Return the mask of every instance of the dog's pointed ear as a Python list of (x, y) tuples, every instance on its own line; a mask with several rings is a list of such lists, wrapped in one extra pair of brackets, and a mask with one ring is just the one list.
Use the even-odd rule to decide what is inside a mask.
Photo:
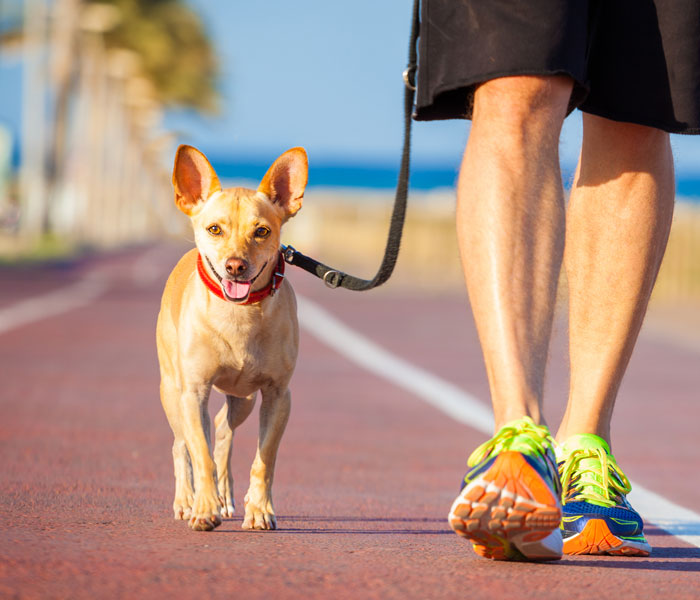
[(272, 202), (282, 207), (289, 219), (301, 208), (305, 189), (308, 178), (308, 161), (306, 151), (300, 146), (287, 151), (278, 158), (268, 170), (257, 190), (269, 197)]
[(186, 145), (181, 145), (178, 149), (175, 158), (172, 180), (175, 193), (175, 202), (179, 209), (189, 216), (193, 214), (197, 205), (205, 201), (215, 192), (221, 190), (220, 182), (214, 170), (203, 153), (193, 147)]

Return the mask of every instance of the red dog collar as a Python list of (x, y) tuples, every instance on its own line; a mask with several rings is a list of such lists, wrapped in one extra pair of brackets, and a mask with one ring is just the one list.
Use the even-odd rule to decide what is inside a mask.
[[(238, 305), (247, 305), (257, 303), (261, 301), (265, 298), (274, 294), (280, 287), (284, 278), (285, 264), (283, 254), (279, 251), (279, 258), (271, 279), (267, 286), (259, 290), (250, 292), (248, 299), (244, 302), (236, 303)], [(204, 266), (201, 254), (198, 253), (197, 262), (197, 270), (200, 277), (205, 286), (215, 295), (223, 300), (227, 300), (223, 293), (220, 284), (209, 275)]]

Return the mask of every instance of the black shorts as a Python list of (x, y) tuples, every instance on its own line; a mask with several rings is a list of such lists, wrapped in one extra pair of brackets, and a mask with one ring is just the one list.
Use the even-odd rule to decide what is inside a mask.
[(575, 108), (610, 119), (655, 127), (673, 133), (700, 133), (700, 0), (422, 0), (415, 120), (470, 118), (474, 91), (479, 83), (499, 77), (513, 75), (569, 75), (574, 81), (569, 110)]

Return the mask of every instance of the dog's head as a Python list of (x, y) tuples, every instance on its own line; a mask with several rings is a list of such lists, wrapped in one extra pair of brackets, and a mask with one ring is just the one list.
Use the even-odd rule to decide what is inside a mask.
[(293, 148), (281, 155), (268, 170), (256, 191), (243, 188), (222, 189), (218, 177), (205, 156), (194, 147), (183, 145), (178, 148), (175, 160), (173, 178), (176, 206), (191, 218), (197, 247), (207, 267), (221, 284), (224, 295), (229, 301), (241, 303), (246, 301), (251, 291), (264, 287), (269, 280), (277, 262), (281, 227), (290, 218), (296, 214), (301, 207), (308, 174), (307, 154), (303, 148)]

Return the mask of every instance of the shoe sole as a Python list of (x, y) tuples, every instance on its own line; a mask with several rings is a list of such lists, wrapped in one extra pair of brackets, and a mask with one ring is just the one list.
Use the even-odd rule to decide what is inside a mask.
[(459, 535), (473, 541), (475, 553), (484, 557), (499, 560), (556, 560), (562, 557), (562, 537), (559, 529), (562, 513), (559, 500), (544, 480), (519, 452), (508, 451), (499, 454), (491, 467), (463, 489), (452, 505), (448, 518), (451, 527)]
[(585, 554), (598, 555), (633, 556), (649, 556), (652, 547), (646, 542), (627, 540), (613, 534), (604, 519), (590, 519), (586, 524), (581, 532), (564, 539), (563, 552), (570, 555), (581, 555)]

